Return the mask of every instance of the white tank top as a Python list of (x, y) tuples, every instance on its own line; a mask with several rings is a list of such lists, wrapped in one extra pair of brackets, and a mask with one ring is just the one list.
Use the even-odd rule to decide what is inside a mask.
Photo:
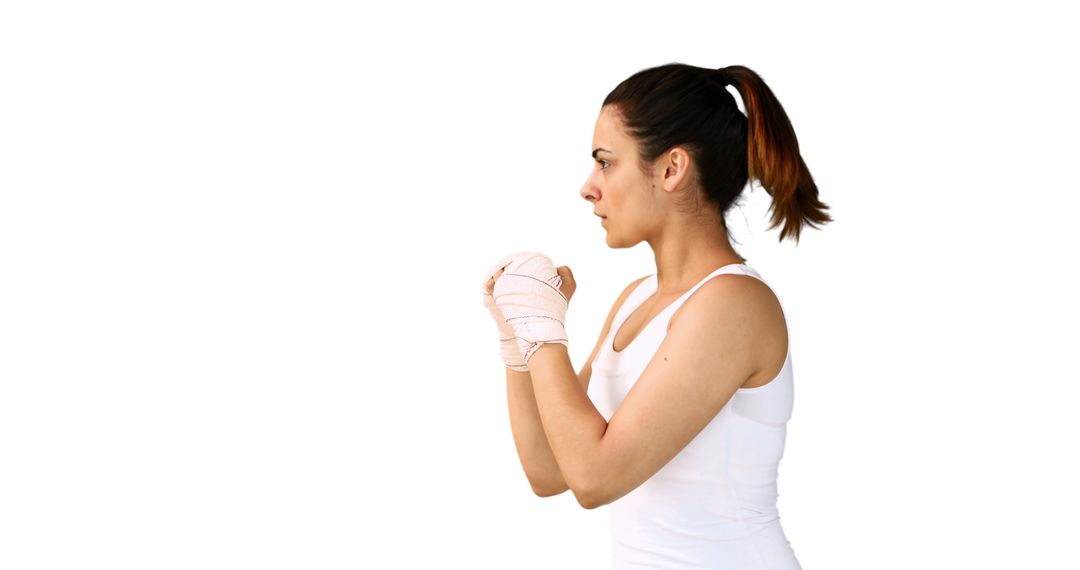
[[(771, 381), (759, 387), (740, 388), (704, 429), (664, 467), (628, 494), (605, 506), (609, 511), (613, 550), (613, 568), (718, 568), (802, 570), (780, 525), (777, 503), (778, 466), (785, 446), (786, 424), (793, 410), (793, 375), (790, 337), (784, 368)], [(616, 313), (609, 333), (594, 361), (587, 395), (608, 422), (664, 339), (669, 320), (678, 307), (710, 278), (727, 273), (749, 275), (764, 281), (756, 271), (743, 263), (719, 267), (653, 318), (621, 352), (613, 351), (614, 336), (628, 316), (657, 289), (656, 274), (641, 281)]]

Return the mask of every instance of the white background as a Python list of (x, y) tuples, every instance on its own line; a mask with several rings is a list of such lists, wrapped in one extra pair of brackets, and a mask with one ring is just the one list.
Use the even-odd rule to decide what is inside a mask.
[(583, 510), (569, 492), (545, 500), (532, 494), (513, 447), (495, 327), (480, 301), (481, 274), (508, 251), (535, 249), (572, 268), (578, 284), (566, 322), (575, 369), (587, 358), (610, 306), (627, 282), (656, 271), (648, 245), (613, 251), (580, 190), (591, 168), (592, 131), (604, 95), (635, 71), (673, 61), (712, 68), (741, 63), (761, 74), (783, 104), (834, 224), (805, 231), (798, 247), (767, 229), (768, 196), (757, 186), (728, 220), (739, 248), (785, 303), (798, 394), (779, 480), (781, 522), (804, 568), (1075, 568), (1078, 523), (1076, 321), (1077, 105), (1075, 22), (1047, 3), (1004, 6), (905, 2), (896, 6), (755, 3), (443, 4), (439, 3), (211, 2), (10, 2), (0, 7), (0, 568), (606, 568), (611, 557), (606, 508)]

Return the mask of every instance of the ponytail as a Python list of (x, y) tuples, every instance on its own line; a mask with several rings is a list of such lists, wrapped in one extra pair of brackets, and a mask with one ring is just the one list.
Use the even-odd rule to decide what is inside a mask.
[(791, 234), (798, 244), (802, 223), (815, 227), (834, 220), (824, 211), (830, 209), (818, 199), (818, 191), (810, 172), (800, 154), (796, 135), (788, 117), (782, 106), (768, 86), (757, 73), (743, 66), (735, 65), (720, 69), (722, 73), (742, 96), (748, 121), (747, 138), (747, 157), (748, 175), (751, 180), (756, 178), (773, 199), (769, 230), (784, 222), (779, 241)]

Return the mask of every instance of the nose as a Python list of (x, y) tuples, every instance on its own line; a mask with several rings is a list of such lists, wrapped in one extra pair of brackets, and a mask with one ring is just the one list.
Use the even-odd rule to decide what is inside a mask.
[(598, 194), (598, 190), (587, 180), (580, 191), (580, 194), (585, 201), (593, 202), (599, 199)]

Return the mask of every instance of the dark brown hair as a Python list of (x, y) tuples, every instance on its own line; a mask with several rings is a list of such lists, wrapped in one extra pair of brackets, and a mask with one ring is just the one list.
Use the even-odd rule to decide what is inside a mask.
[[(724, 224), (724, 216), (752, 177), (772, 196), (770, 231), (783, 222), (779, 242), (790, 234), (798, 244), (802, 224), (816, 226), (833, 220), (825, 211), (829, 207), (818, 200), (817, 187), (800, 154), (794, 130), (782, 106), (759, 75), (747, 67), (734, 65), (719, 69), (709, 69), (678, 63), (671, 63), (637, 72), (619, 84), (605, 99), (602, 106), (612, 106), (639, 147), (639, 166), (645, 171), (664, 153), (675, 146), (684, 146), (692, 157), (704, 196)], [(742, 95), (746, 116), (740, 111), (727, 85), (732, 85)]]

